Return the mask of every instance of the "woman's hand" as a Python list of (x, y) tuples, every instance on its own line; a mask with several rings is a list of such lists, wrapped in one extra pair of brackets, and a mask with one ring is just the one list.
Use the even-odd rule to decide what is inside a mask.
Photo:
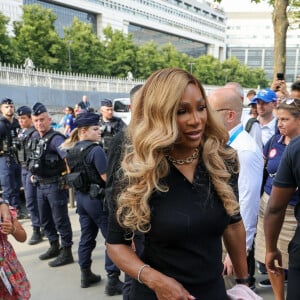
[(156, 295), (159, 300), (192, 300), (197, 299), (189, 293), (181, 284), (174, 279), (170, 277), (163, 275), (162, 276), (161, 280), (155, 284), (155, 288), (154, 286), (153, 289)]
[[(270, 252), (266, 252), (265, 263), (268, 272), (269, 272), (273, 274), (278, 275), (282, 272), (282, 257), (281, 253), (279, 249), (274, 250), (276, 251)], [(279, 263), (277, 264), (276, 265), (276, 260)]]
[(122, 270), (130, 276), (137, 279), (148, 287), (153, 290), (159, 300), (193, 300), (196, 298), (190, 294), (181, 284), (174, 279), (170, 277), (163, 274), (150, 266), (145, 267), (145, 262), (141, 261), (140, 259), (133, 250), (131, 246), (120, 244), (111, 244), (107, 243), (106, 245), (108, 254), (114, 263)]
[(155, 292), (156, 296), (157, 296), (158, 300), (192, 300), (197, 299), (192, 295), (177, 281), (173, 278), (166, 275), (148, 266), (148, 267), (143, 269), (143, 271), (139, 274), (142, 276), (138, 276), (140, 281), (146, 285)]
[(227, 275), (231, 276), (235, 275), (235, 273), (233, 265), (229, 255), (227, 253), (226, 256), (223, 262), (224, 266), (223, 273), (223, 275)]

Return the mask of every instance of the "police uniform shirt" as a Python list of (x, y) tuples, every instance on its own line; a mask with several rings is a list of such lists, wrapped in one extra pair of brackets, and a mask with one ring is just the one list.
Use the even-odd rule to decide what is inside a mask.
[(59, 135), (55, 135), (52, 139), (48, 149), (49, 149), (49, 152), (57, 152), (60, 158), (63, 159), (66, 157), (66, 151), (62, 149), (60, 149), (60, 145), (65, 141), (65, 138), (63, 136)]
[(89, 111), (90, 107), (90, 105), (89, 101), (83, 102), (85, 101), (80, 101), (78, 104), (78, 105), (81, 109), (85, 111)]

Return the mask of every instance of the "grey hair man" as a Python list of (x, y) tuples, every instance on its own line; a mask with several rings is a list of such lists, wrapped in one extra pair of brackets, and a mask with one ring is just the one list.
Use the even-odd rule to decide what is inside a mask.
[[(240, 164), (240, 169), (238, 183), (239, 199), (240, 209), (246, 232), (246, 247), (248, 252), (253, 249), (253, 244), (256, 228), (260, 199), (260, 187), (262, 182), (263, 168), (263, 155), (261, 150), (255, 141), (243, 128), (241, 120), (243, 106), (240, 100), (240, 95), (234, 89), (226, 88), (221, 88), (212, 92), (208, 98), (208, 102), (216, 112), (223, 122), (229, 133), (229, 140), (227, 144), (237, 151)], [(224, 262), (224, 266), (229, 276), (233, 274), (231, 260), (227, 255)], [(250, 271), (250, 267), (248, 263), (250, 286), (254, 286), (255, 281), (254, 274), (254, 270)], [(251, 266), (253, 266), (254, 261), (254, 254)]]

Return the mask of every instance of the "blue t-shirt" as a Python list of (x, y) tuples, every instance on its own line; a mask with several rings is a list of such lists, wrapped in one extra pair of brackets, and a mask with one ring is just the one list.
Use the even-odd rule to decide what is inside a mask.
[(66, 114), (65, 124), (66, 126), (70, 126), (70, 131), (69, 129), (68, 135), (70, 134), (72, 130), (76, 127), (74, 123), (75, 119), (73, 116), (74, 115), (69, 114), (67, 116)]
[[(286, 148), (286, 146), (283, 142), (285, 137), (281, 135), (276, 133), (275, 138), (270, 138), (264, 147), (263, 151), (264, 157), (267, 157), (268, 161), (267, 160), (267, 165), (266, 167), (269, 174), (266, 183), (264, 187), (264, 191), (269, 195), (271, 194), (273, 180), (276, 174), (283, 154)], [(289, 203), (291, 205), (295, 206), (297, 202), (298, 196), (298, 192), (295, 192)], [(271, 148), (270, 146), (271, 143)]]

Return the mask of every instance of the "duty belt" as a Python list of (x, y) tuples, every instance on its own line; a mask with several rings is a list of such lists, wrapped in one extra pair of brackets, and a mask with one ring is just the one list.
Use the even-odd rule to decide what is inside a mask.
[(38, 177), (37, 179), (37, 183), (40, 184), (46, 184), (57, 183), (59, 181), (60, 177), (59, 176), (56, 176), (52, 177), (48, 177), (44, 178)]

